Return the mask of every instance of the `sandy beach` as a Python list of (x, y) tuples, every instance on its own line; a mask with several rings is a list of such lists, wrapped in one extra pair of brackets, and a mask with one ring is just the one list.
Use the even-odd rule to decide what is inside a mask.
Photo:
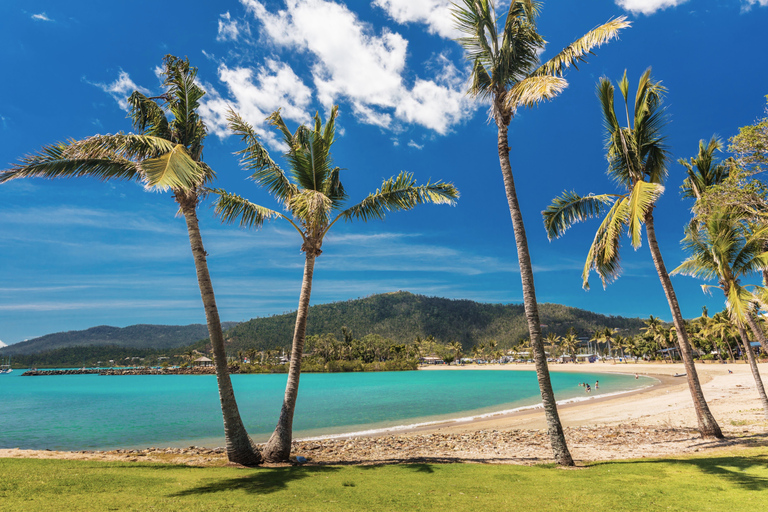
[[(572, 454), (579, 461), (651, 457), (689, 454), (739, 446), (768, 446), (768, 423), (763, 414), (749, 366), (745, 364), (697, 364), (697, 369), (708, 404), (726, 436), (725, 440), (703, 440), (696, 432), (697, 423), (686, 379), (682, 364), (648, 363), (551, 364), (550, 370), (561, 372), (620, 373), (646, 375), (658, 380), (658, 384), (646, 389), (604, 398), (593, 390), (592, 399), (560, 406), (560, 416)], [(363, 437), (295, 441), (293, 454), (305, 456), (313, 464), (365, 464), (425, 461), (441, 462), (456, 461), (532, 464), (552, 461), (543, 410), (533, 409), (466, 422), (448, 422), (391, 434)], [(218, 465), (227, 463), (222, 449), (191, 447), (186, 449), (119, 450), (108, 452), (60, 452), (7, 449), (0, 450), (0, 457), (57, 458), (100, 460), (157, 461), (204, 465)], [(506, 371), (531, 371), (533, 364), (510, 364), (506, 365), (432, 366), (420, 371), (470, 371), (474, 369)], [(768, 378), (768, 362), (760, 365), (761, 374)]]

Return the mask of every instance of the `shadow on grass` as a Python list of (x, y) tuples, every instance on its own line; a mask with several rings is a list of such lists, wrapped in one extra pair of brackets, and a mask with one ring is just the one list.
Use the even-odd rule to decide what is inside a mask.
[(309, 477), (315, 474), (333, 473), (339, 468), (327, 467), (285, 467), (281, 468), (268, 468), (240, 477), (224, 479), (211, 482), (183, 491), (170, 495), (178, 497), (210, 494), (227, 491), (238, 490), (253, 494), (269, 494), (286, 489), (289, 483)]
[(768, 477), (747, 474), (747, 471), (756, 469), (768, 472), (768, 455), (758, 455), (754, 456), (708, 457), (684, 459), (662, 459), (643, 461), (609, 461), (592, 464), (594, 466), (632, 464), (664, 464), (686, 466), (693, 466), (703, 473), (718, 477), (736, 486), (746, 490), (761, 491), (768, 490)]

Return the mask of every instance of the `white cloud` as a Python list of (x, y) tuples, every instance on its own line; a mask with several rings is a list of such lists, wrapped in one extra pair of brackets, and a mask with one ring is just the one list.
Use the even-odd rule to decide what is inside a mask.
[(93, 84), (109, 94), (116, 100), (120, 108), (127, 111), (129, 107), (127, 100), (131, 93), (137, 90), (145, 94), (149, 92), (146, 88), (141, 87), (134, 83), (127, 72), (121, 70), (117, 79), (110, 84), (98, 83), (93, 83)]
[(412, 140), (411, 139), (408, 143), (408, 146), (416, 149), (420, 150), (424, 148), (424, 145), (421, 145)]
[(401, 24), (413, 22), (426, 24), (429, 32), (445, 38), (453, 39), (458, 37), (458, 32), (455, 28), (451, 10), (454, 0), (373, 0), (373, 5), (382, 8), (397, 22)]
[(312, 92), (293, 71), (287, 64), (267, 58), (265, 65), (255, 69), (242, 67), (230, 68), (223, 64), (218, 68), (219, 80), (226, 85), (232, 100), (225, 99), (212, 86), (205, 86), (207, 94), (201, 105), (200, 113), (212, 132), (222, 138), (230, 134), (227, 128), (226, 116), (230, 106), (244, 117), (273, 148), (279, 144), (274, 131), (266, 128), (265, 118), (280, 107), (283, 118), (300, 122), (308, 122), (310, 118), (307, 111), (311, 101)]
[(286, 8), (275, 13), (268, 11), (259, 0), (240, 0), (249, 12), (261, 23), (262, 35), (274, 44), (314, 57), (311, 72), (319, 101), (327, 107), (342, 100), (349, 101), (355, 114), (362, 122), (396, 130), (395, 120), (419, 125), (443, 134), (474, 109), (474, 103), (465, 95), (466, 81), (451, 62), (442, 55), (437, 60), (436, 79), (415, 78), (410, 88), (404, 81), (408, 43), (401, 35), (385, 29), (378, 33), (368, 24), (361, 21), (345, 6), (326, 0), (286, 0)]
[(247, 23), (238, 23), (237, 20), (233, 20), (229, 12), (220, 15), (220, 18), (218, 22), (218, 32), (216, 40), (220, 42), (231, 41), (237, 41), (242, 32), (248, 35), (251, 33)]
[(41, 13), (32, 15), (31, 18), (34, 20), (42, 21), (46, 21), (50, 22), (53, 21), (52, 19), (47, 16), (45, 12)]
[[(626, 10), (636, 14), (641, 13), (647, 15), (652, 14), (659, 10), (665, 9), (669, 7), (673, 7), (687, 2), (687, 0), (616, 0), (616, 4)], [(746, 0), (750, 2), (755, 0)], [(762, 1), (768, 1), (768, 0), (759, 0)]]
[(753, 5), (756, 5), (764, 7), (768, 6), (768, 0), (743, 0), (743, 11), (747, 11), (750, 10)]

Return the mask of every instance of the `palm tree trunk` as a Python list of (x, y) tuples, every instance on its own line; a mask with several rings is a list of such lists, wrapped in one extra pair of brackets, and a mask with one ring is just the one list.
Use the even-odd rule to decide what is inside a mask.
[(546, 418), (550, 440), (556, 462), (564, 466), (573, 466), (574, 462), (567, 446), (559, 416), (556, 401), (552, 387), (542, 340), (541, 328), (535, 292), (533, 275), (524, 224), (516, 193), (509, 156), (507, 125), (497, 114), (498, 140), (498, 150), (502, 174), (514, 231), (523, 290), (524, 305), (539, 386)]
[(265, 446), (263, 453), (266, 460), (276, 462), (289, 460), (292, 440), (292, 425), (298, 392), (309, 305), (310, 300), (314, 266), (316, 256), (311, 250), (307, 250), (306, 255), (304, 273), (297, 314), (287, 383), (283, 402), (278, 422), (275, 430)]
[(764, 411), (764, 415), (768, 420), (768, 397), (766, 394), (753, 351), (743, 327), (739, 325), (739, 331), (742, 342), (751, 370)]
[(240, 416), (228, 369), (223, 334), (207, 263), (206, 254), (203, 244), (196, 214), (197, 197), (189, 198), (177, 193), (176, 198), (180, 205), (186, 221), (190, 243), (195, 265), (201, 296), (205, 311), (208, 330), (214, 354), (214, 361), (224, 425), (226, 450), (229, 461), (247, 466), (257, 466), (263, 461), (261, 455), (247, 433)]
[(724, 437), (720, 428), (710, 410), (704, 397), (692, 357), (690, 344), (678, 303), (669, 275), (664, 264), (656, 238), (652, 210), (649, 210), (645, 217), (646, 230), (651, 254), (671, 311), (678, 339), (678, 343), (685, 368), (689, 387), (692, 396), (697, 417), (701, 436), (705, 438), (711, 437), (720, 438)]
[(763, 353), (768, 355), (768, 341), (763, 330), (756, 320), (751, 314), (747, 314), (747, 320), (751, 330), (763, 349)]

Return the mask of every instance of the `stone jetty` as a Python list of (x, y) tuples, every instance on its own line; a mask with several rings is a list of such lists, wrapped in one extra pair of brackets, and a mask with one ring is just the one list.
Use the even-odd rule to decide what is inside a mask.
[[(121, 368), (99, 369), (76, 369), (54, 370), (30, 370), (23, 373), (22, 376), (43, 376), (66, 375), (84, 375), (93, 374), (113, 376), (136, 375), (211, 375), (215, 374), (215, 368), (212, 366), (197, 366), (198, 367), (175, 368), (177, 367), (161, 368)], [(241, 371), (238, 366), (229, 366), (229, 374), (237, 374)]]

